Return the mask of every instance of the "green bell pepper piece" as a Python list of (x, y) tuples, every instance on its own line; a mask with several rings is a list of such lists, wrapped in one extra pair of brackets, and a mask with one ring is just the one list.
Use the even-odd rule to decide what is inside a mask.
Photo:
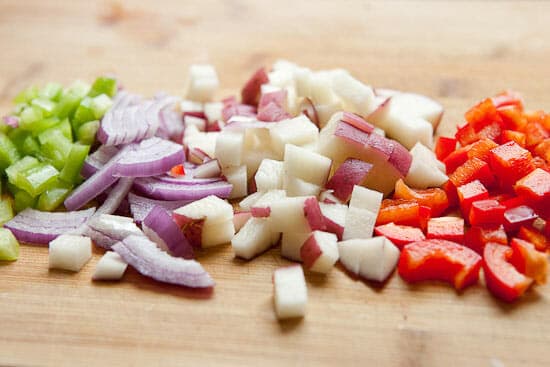
[(17, 185), (17, 183), (21, 178), (21, 172), (36, 166), (41, 163), (34, 157), (28, 156), (23, 157), (23, 158), (6, 168), (5, 172), (7, 176), (10, 183)]
[(31, 105), (32, 106), (40, 108), (43, 112), (46, 117), (52, 116), (54, 112), (56, 109), (56, 102), (54, 102), (48, 99), (44, 98), (37, 98), (32, 100)]
[(44, 98), (53, 101), (58, 101), (61, 96), (63, 91), (63, 87), (61, 84), (55, 83), (49, 83), (41, 89), (39, 93), (40, 98)]
[(45, 163), (39, 163), (39, 164), (25, 170), (21, 171), (17, 181), (12, 183), (24, 190), (33, 197), (35, 197), (53, 186), (57, 180), (59, 172), (56, 168), (49, 164)]
[(91, 107), (94, 113), (95, 119), (101, 119), (104, 115), (111, 107), (113, 103), (111, 99), (106, 94), (102, 94), (98, 96), (93, 98), (91, 105)]
[(4, 169), (14, 163), (20, 159), (20, 155), (16, 147), (13, 143), (5, 133), (0, 133), (0, 169)]
[(22, 91), (15, 97), (13, 101), (15, 104), (24, 103), (30, 103), (32, 99), (37, 98), (39, 94), (39, 90), (37, 86), (32, 86), (28, 88), (27, 88)]
[(94, 82), (89, 93), (87, 94), (91, 97), (95, 97), (105, 93), (107, 96), (112, 97), (116, 94), (117, 90), (117, 84), (116, 79), (109, 77), (98, 77)]
[(50, 188), (45, 191), (39, 196), (36, 208), (42, 211), (52, 211), (61, 205), (72, 189), (74, 185), (58, 180), (51, 188)]
[(67, 158), (66, 162), (64, 166), (59, 175), (59, 179), (60, 179), (68, 183), (78, 183), (81, 178), (80, 173), (85, 160), (88, 154), (90, 149), (90, 145), (83, 145), (78, 143), (74, 143)]
[(7, 261), (13, 261), (18, 259), (19, 255), (19, 244), (15, 237), (9, 229), (5, 228), (0, 228), (0, 260)]
[(13, 199), (7, 195), (2, 197), (0, 200), (0, 226), (1, 226), (6, 222), (12, 219), (14, 215), (13, 210)]
[(76, 133), (77, 139), (80, 143), (85, 144), (92, 145), (95, 141), (97, 132), (99, 128), (100, 124), (99, 120), (93, 120), (95, 121), (90, 121), (83, 124), (79, 127)]
[(29, 207), (34, 208), (38, 199), (38, 197), (34, 197), (28, 194), (26, 191), (22, 190), (18, 190), (14, 195), (14, 208), (17, 213), (18, 213)]

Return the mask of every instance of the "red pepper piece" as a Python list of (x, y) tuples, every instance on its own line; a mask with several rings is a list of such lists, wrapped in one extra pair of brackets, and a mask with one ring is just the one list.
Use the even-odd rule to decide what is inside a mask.
[(469, 221), (471, 225), (501, 224), (503, 220), (506, 207), (500, 204), (497, 200), (488, 199), (486, 200), (481, 200), (473, 202), (469, 214)]
[(449, 154), (443, 161), (445, 165), (447, 174), (453, 173), (457, 168), (463, 164), (468, 160), (468, 156), (467, 152), (468, 146), (462, 147)]
[(478, 131), (476, 133), (479, 139), (488, 139), (492, 140), (496, 142), (500, 142), (502, 133), (502, 124), (499, 122), (491, 122)]
[(526, 135), (526, 147), (530, 148), (534, 147), (540, 143), (545, 139), (550, 138), (550, 134), (540, 123), (536, 122), (530, 122), (526, 124), (526, 125), (523, 131)]
[(441, 161), (454, 151), (455, 151), (457, 142), (456, 138), (446, 137), (442, 136), (437, 139), (437, 141), (435, 147), (435, 152), (437, 159)]
[(532, 162), (534, 167), (542, 169), (548, 172), (550, 172), (550, 165), (542, 158), (538, 156), (537, 156), (533, 158)]
[(504, 107), (513, 107), (521, 111), (524, 108), (523, 99), (519, 93), (509, 90), (507, 90), (502, 92), (491, 98), (493, 103), (497, 109)]
[(506, 233), (503, 226), (499, 225), (500, 226), (486, 226), (482, 227), (478, 226), (473, 226), (465, 233), (464, 240), (464, 244), (468, 247), (480, 254), (483, 254), (483, 251), (486, 244), (491, 242), (498, 243), (506, 246), (508, 242)]
[(482, 139), (468, 146), (467, 155), (468, 159), (477, 158), (483, 161), (488, 162), (491, 148), (492, 150), (499, 145), (492, 140), (488, 139)]
[(428, 221), (427, 230), (427, 239), (442, 239), (451, 241), (456, 242), (462, 244), (464, 241), (464, 219), (456, 217), (441, 217), (437, 218), (432, 218)]
[(493, 102), (489, 97), (476, 105), (466, 112), (465, 117), (466, 121), (471, 125), (476, 132), (480, 131), (482, 129), (486, 126), (493, 123), (493, 122), (502, 123), (502, 120), (498, 113), (496, 108)]
[(503, 128), (516, 131), (522, 131), (527, 123), (527, 119), (524, 115), (522, 111), (515, 107), (511, 106), (507, 106), (502, 108), (498, 108), (498, 112), (503, 122)]
[(504, 130), (502, 133), (501, 138), (501, 142), (504, 143), (511, 141), (515, 142), (519, 145), (523, 147), (525, 147), (526, 143), (526, 135), (523, 133), (518, 131), (510, 130)]
[(478, 135), (474, 129), (470, 124), (467, 123), (462, 126), (457, 127), (457, 132), (456, 130), (455, 137), (456, 139), (462, 147), (466, 146), (480, 139)]
[(516, 192), (520, 197), (524, 198), (526, 202), (534, 208), (548, 208), (550, 205), (550, 173), (547, 172), (539, 168), (538, 168), (519, 180), (518, 180), (514, 188)]
[(447, 195), (447, 196), (449, 203), (449, 208), (453, 208), (457, 206), (459, 201), (458, 199), (457, 190), (453, 183), (451, 181), (447, 181), (447, 182), (443, 184), (441, 188), (444, 190)]
[(515, 267), (507, 260), (512, 254), (513, 250), (509, 247), (494, 243), (489, 243), (484, 247), (483, 258), (483, 268), (487, 287), (492, 294), (500, 299), (508, 302), (512, 302), (522, 296), (532, 283), (533, 279), (529, 278), (517, 271)]
[(429, 219), (431, 210), (429, 207), (422, 206), (414, 200), (393, 199), (383, 199), (380, 210), (377, 217), (376, 226), (393, 222), (397, 224), (407, 225), (415, 227), (425, 228)]
[(545, 235), (532, 227), (523, 226), (519, 228), (518, 236), (519, 238), (529, 242), (533, 244), (538, 251), (545, 252), (550, 245), (549, 241)]
[(449, 180), (451, 180), (456, 187), (458, 187), (473, 181), (478, 180), (482, 182), (485, 186), (489, 187), (493, 185), (495, 181), (494, 177), (488, 164), (485, 162), (477, 158), (472, 158), (474, 159), (470, 159), (456, 169), (453, 173), (449, 175)]
[(448, 282), (458, 290), (462, 289), (469, 285), (475, 284), (478, 280), (482, 260), (480, 256), (470, 249), (457, 243), (449, 241), (432, 239), (418, 242), (414, 242), (405, 246), (402, 250), (398, 265), (398, 272), (403, 279), (408, 282), (415, 282), (427, 280), (438, 280)]
[(185, 175), (185, 170), (183, 165), (181, 164), (179, 165), (177, 165), (171, 168), (170, 173), (170, 175), (176, 177)]
[(535, 146), (534, 151), (535, 154), (542, 158), (547, 162), (550, 162), (550, 138), (547, 138)]
[(521, 205), (516, 207), (508, 209), (504, 212), (504, 227), (507, 233), (515, 232), (522, 226), (527, 226), (531, 225), (538, 216), (536, 214), (533, 209), (525, 205)]
[(420, 189), (412, 189), (405, 184), (401, 178), (396, 182), (394, 196), (395, 199), (400, 199), (413, 200), (424, 206), (431, 207), (431, 216), (438, 216), (448, 208), (449, 204), (446, 192), (440, 188)]
[(459, 200), (461, 210), (464, 218), (468, 218), (472, 203), (475, 201), (487, 199), (489, 198), (489, 194), (487, 190), (483, 184), (480, 181), (476, 180), (461, 186), (457, 188), (457, 192)]
[(513, 238), (510, 244), (512, 249), (512, 253), (509, 259), (510, 263), (515, 267), (517, 271), (529, 277), (534, 279), (537, 284), (545, 284), (546, 282), (548, 270), (548, 260), (545, 254), (536, 250), (535, 246), (530, 242), (517, 238)]
[(525, 201), (522, 197), (516, 196), (505, 200), (501, 201), (501, 204), (507, 208), (505, 209), (509, 209), (517, 207), (523, 205), (525, 205)]
[(426, 239), (426, 238), (422, 231), (418, 228), (410, 226), (401, 225), (397, 225), (392, 222), (387, 224), (375, 227), (375, 233), (382, 236), (386, 237), (400, 249), (404, 246), (412, 242), (420, 241)]
[(497, 147), (491, 150), (490, 158), (489, 162), (493, 172), (500, 181), (501, 187), (506, 188), (511, 187), (515, 184), (517, 180), (534, 170), (534, 167), (531, 161), (532, 157), (531, 153), (514, 142), (508, 142)]

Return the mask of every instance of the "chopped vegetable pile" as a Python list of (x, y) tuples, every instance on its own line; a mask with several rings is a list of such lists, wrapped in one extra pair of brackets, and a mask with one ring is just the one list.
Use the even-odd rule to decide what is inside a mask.
[[(0, 165), (17, 214), (14, 218), (11, 197), (5, 195), (0, 203), (0, 260), (16, 260), (20, 242), (50, 245), (50, 267), (79, 271), (91, 257), (91, 243), (108, 250), (96, 267), (93, 279), (121, 279), (128, 264), (142, 274), (159, 281), (195, 288), (213, 288), (214, 280), (194, 257), (204, 248), (230, 243), (236, 256), (248, 261), (277, 245), (283, 258), (303, 264), (277, 269), (273, 275), (276, 317), (301, 317), (306, 313), (307, 287), (303, 269), (327, 275), (338, 261), (348, 272), (374, 282), (385, 282), (396, 270), (406, 283), (430, 280), (447, 282), (459, 291), (478, 283), (482, 268), (488, 291), (504, 301), (515, 301), (533, 284), (546, 282), (550, 221), (550, 116), (541, 111), (526, 112), (519, 94), (506, 92), (480, 102), (465, 114), (466, 124), (458, 128), (454, 137), (438, 137), (432, 151), (434, 131), (444, 115), (442, 106), (425, 96), (386, 89), (373, 89), (341, 69), (316, 72), (285, 61), (277, 61), (269, 72), (262, 68), (253, 73), (238, 96), (214, 101), (219, 82), (212, 65), (192, 65), (185, 100), (160, 93), (149, 99), (118, 88), (114, 78), (100, 78), (90, 87), (80, 82), (66, 89), (52, 83), (41, 89), (31, 88), (17, 96), (15, 113), (4, 118), (0, 140)], [(62, 203), (66, 212), (43, 213), (57, 209)]]

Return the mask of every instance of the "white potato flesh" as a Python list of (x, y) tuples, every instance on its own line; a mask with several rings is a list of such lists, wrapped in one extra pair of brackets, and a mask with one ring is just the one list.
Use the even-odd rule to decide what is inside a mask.
[(283, 168), (284, 166), (282, 161), (280, 161), (269, 159), (263, 159), (260, 164), (255, 176), (256, 187), (258, 191), (266, 191), (279, 189), (283, 189)]
[(335, 203), (331, 204), (320, 202), (319, 204), (322, 214), (333, 222), (343, 227), (345, 226), (346, 215), (348, 210), (348, 206), (346, 205)]
[(373, 234), (375, 224), (377, 215), (369, 210), (354, 207), (350, 207), (346, 215), (346, 219), (344, 227), (343, 238), (344, 240), (360, 238), (371, 238)]
[(407, 185), (414, 188), (423, 189), (431, 187), (438, 187), (445, 183), (448, 179), (448, 176), (441, 172), (438, 167), (425, 160), (413, 157), (412, 163), (408, 173), (404, 180)]
[(111, 251), (107, 251), (101, 258), (96, 265), (96, 267), (92, 279), (97, 280), (117, 280), (121, 279), (128, 265), (116, 252)]
[(247, 185), (248, 178), (247, 173), (247, 167), (245, 165), (238, 167), (232, 167), (226, 168), (222, 171), (228, 182), (234, 186), (228, 199), (241, 198), (247, 195), (248, 192)]
[(300, 250), (302, 246), (311, 234), (311, 232), (295, 233), (297, 232), (283, 232), (281, 236), (281, 255), (285, 258), (291, 260), (300, 262), (301, 260)]
[(192, 202), (173, 211), (174, 215), (181, 216), (194, 220), (200, 220), (204, 219), (204, 225), (209, 225), (228, 221), (232, 220), (233, 214), (233, 206), (226, 201), (216, 196), (212, 195), (202, 199)]
[(271, 232), (269, 220), (266, 218), (250, 218), (236, 235), (231, 239), (231, 244), (236, 256), (246, 259), (250, 259), (262, 253), (271, 247)]
[(283, 319), (299, 317), (304, 317), (307, 303), (307, 288), (303, 271), (301, 266), (297, 265), (290, 266), (276, 269), (273, 276), (275, 312), (278, 319)]
[(366, 188), (361, 186), (355, 185), (353, 189), (350, 201), (349, 206), (362, 209), (365, 209), (377, 214), (379, 212), (383, 196), (384, 195), (380, 192)]
[(223, 102), (210, 102), (204, 104), (204, 113), (206, 116), (209, 122), (221, 121), (222, 119)]
[(241, 132), (223, 131), (217, 136), (215, 151), (215, 156), (218, 160), (221, 168), (240, 166), (242, 161), (244, 140), (244, 136)]
[(61, 235), (49, 243), (49, 268), (51, 268), (66, 270), (77, 272), (91, 259), (92, 253), (92, 243), (90, 238), (82, 236), (70, 235)]
[(331, 159), (307, 149), (290, 144), (285, 145), (284, 160), (284, 171), (285, 175), (296, 177), (318, 186), (325, 186), (331, 167), (332, 162)]
[(283, 178), (283, 185), (289, 197), (304, 196), (313, 196), (317, 197), (320, 193), (321, 187), (312, 183), (307, 182), (299, 178), (288, 175)]
[(373, 89), (356, 79), (346, 72), (336, 72), (332, 78), (332, 90), (343, 100), (346, 110), (352, 112), (356, 113), (362, 116), (366, 116), (374, 110), (375, 106), (375, 102)]
[(250, 210), (253, 205), (264, 195), (264, 192), (259, 191), (247, 196), (242, 200), (239, 203), (239, 207), (243, 210)]
[(319, 132), (317, 127), (304, 115), (299, 115), (299, 116), (291, 119), (283, 120), (274, 124), (274, 126), (269, 130), (274, 151), (282, 156), (283, 156), (286, 143), (300, 146), (315, 142), (317, 140)]
[[(309, 264), (313, 260), (312, 266), (308, 268), (311, 271), (325, 274), (329, 272), (334, 266), (339, 257), (337, 242), (337, 237), (332, 233), (318, 231), (314, 231), (301, 247), (301, 258), (304, 264)], [(320, 255), (314, 259), (307, 259), (315, 253), (320, 253)]]
[(302, 233), (309, 232), (309, 225), (304, 214), (304, 206), (305, 200), (309, 197), (287, 197), (271, 204), (270, 218), (273, 230), (279, 232), (289, 232)]
[(207, 102), (212, 100), (219, 86), (219, 80), (215, 69), (212, 65), (206, 64), (196, 64), (190, 66), (189, 73), (189, 77), (185, 95), (187, 99), (199, 102)]
[(411, 155), (412, 155), (413, 159), (416, 158), (438, 168), (442, 173), (446, 173), (446, 168), (444, 163), (438, 160), (434, 152), (430, 149), (422, 144), (423, 143), (417, 142), (410, 151)]
[(235, 234), (235, 229), (233, 219), (220, 223), (210, 224), (203, 224), (201, 235), (201, 248), (207, 248), (229, 243)]

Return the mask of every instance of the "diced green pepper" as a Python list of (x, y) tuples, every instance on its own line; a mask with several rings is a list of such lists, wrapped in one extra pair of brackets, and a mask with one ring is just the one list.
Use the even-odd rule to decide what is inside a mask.
[(55, 185), (45, 191), (39, 196), (36, 208), (42, 211), (53, 211), (62, 204), (65, 199), (71, 191), (74, 186), (69, 183), (64, 182), (57, 179)]
[(25, 128), (28, 126), (32, 126), (32, 124), (44, 119), (44, 114), (42, 109), (38, 107), (33, 106), (25, 107), (21, 113), (20, 118), (19, 127), (28, 130), (32, 130), (32, 128)]
[(92, 105), (93, 99), (89, 97), (85, 97), (81, 102), (74, 114), (72, 122), (73, 128), (75, 131), (84, 123), (90, 121), (96, 120), (94, 110), (93, 112)]
[(23, 190), (19, 190), (14, 193), (14, 208), (17, 213), (18, 213), (29, 207), (34, 208), (39, 197), (34, 197), (27, 193), (27, 192)]
[(55, 83), (49, 83), (41, 89), (39, 93), (39, 96), (46, 99), (54, 101), (58, 101), (61, 96), (63, 90), (63, 86), (61, 84)]
[(83, 124), (79, 127), (76, 133), (77, 139), (80, 143), (91, 145), (95, 142), (97, 132), (99, 128), (100, 124), (99, 120), (93, 120), (95, 121), (90, 121)]
[(4, 133), (0, 133), (0, 169), (4, 169), (14, 163), (20, 159), (20, 155), (16, 147), (10, 139)]
[(112, 97), (116, 94), (117, 90), (117, 84), (116, 79), (109, 77), (98, 77), (94, 82), (88, 95), (91, 97), (95, 97), (105, 93), (108, 97)]
[(18, 259), (19, 255), (19, 244), (15, 237), (9, 229), (4, 228), (0, 228), (0, 260), (7, 261), (13, 261)]
[(40, 147), (36, 138), (35, 139), (32, 135), (28, 135), (23, 141), (21, 147), (20, 145), (20, 150), (23, 154), (28, 155), (35, 155), (40, 151)]
[(59, 102), (57, 104), (56, 109), (57, 110), (53, 113), (61, 119), (69, 117), (72, 117), (74, 113), (78, 107), (83, 97), (73, 92), (69, 92), (62, 95)]
[(104, 115), (111, 107), (113, 103), (111, 99), (106, 94), (102, 94), (98, 96), (93, 98), (92, 102), (91, 107), (94, 113), (95, 118), (97, 119), (101, 119)]
[(68, 89), (67, 87), (66, 93), (72, 93), (78, 96), (82, 99), (83, 98), (90, 92), (91, 88), (89, 84), (80, 80), (76, 80)]
[(30, 132), (26, 131), (22, 129), (11, 129), (7, 134), (8, 137), (12, 142), (19, 150), (21, 153), (21, 147), (26, 138), (30, 135)]
[(36, 166), (41, 163), (35, 158), (30, 156), (25, 156), (23, 158), (6, 168), (5, 172), (7, 176), (10, 183), (16, 185), (20, 178), (21, 172)]
[(41, 153), (50, 160), (50, 161), (57, 169), (61, 170), (64, 166), (68, 156), (72, 147), (72, 142), (63, 134), (61, 130), (55, 129), (50, 129), (42, 133), (38, 137), (39, 141), (41, 144)]
[(32, 86), (28, 88), (27, 88), (22, 91), (14, 98), (13, 102), (17, 104), (22, 103), (30, 103), (30, 101), (38, 96), (39, 92), (38, 88), (36, 86)]
[(23, 171), (21, 171), (17, 181), (13, 183), (18, 187), (24, 190), (32, 196), (35, 197), (50, 188), (56, 183), (59, 173), (57, 169), (51, 165), (46, 163), (39, 163), (39, 164)]
[(2, 197), (0, 200), (0, 226), (4, 224), (6, 222), (12, 219), (14, 215), (13, 212), (13, 199), (7, 195)]
[(21, 129), (23, 129), (27, 131), (29, 131), (35, 136), (47, 129), (56, 125), (60, 122), (59, 118), (55, 117), (51, 117), (39, 120), (38, 120), (31, 123), (23, 124), (25, 125), (20, 125)]
[(31, 105), (39, 108), (43, 111), (44, 115), (48, 117), (53, 115), (54, 112), (56, 108), (56, 103), (48, 99), (44, 98), (37, 98), (32, 100)]
[(65, 165), (59, 174), (59, 178), (64, 181), (70, 183), (77, 183), (80, 179), (80, 173), (85, 160), (88, 154), (90, 149), (90, 145), (85, 145), (74, 143), (67, 158)]
[[(71, 141), (73, 140), (72, 129), (69, 120), (66, 118), (61, 121), (60, 123), (58, 118), (57, 123), (53, 125), (47, 127), (49, 128), (34, 132), (33, 133), (34, 136), (42, 136), (42, 140), (44, 140), (44, 137), (48, 137), (52, 134), (54, 130), (59, 130), (65, 137)], [(45, 139), (48, 140), (49, 138)]]

